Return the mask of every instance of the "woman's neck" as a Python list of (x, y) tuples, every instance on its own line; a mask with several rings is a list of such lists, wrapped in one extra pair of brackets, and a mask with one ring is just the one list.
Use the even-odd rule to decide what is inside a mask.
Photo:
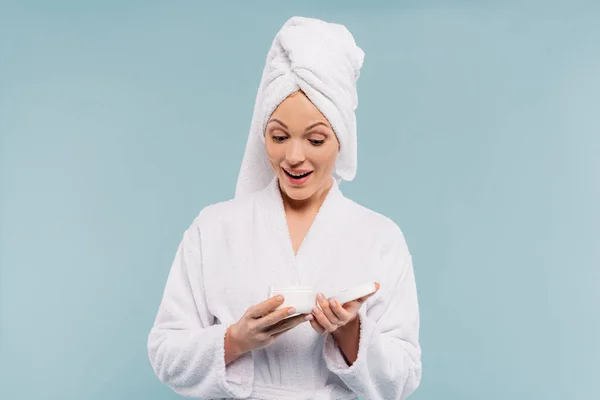
[(279, 189), (282, 196), (285, 211), (294, 213), (295, 214), (309, 214), (316, 213), (319, 209), (330, 191), (334, 181), (332, 179), (316, 191), (313, 195), (306, 199), (298, 200), (290, 198), (280, 187)]

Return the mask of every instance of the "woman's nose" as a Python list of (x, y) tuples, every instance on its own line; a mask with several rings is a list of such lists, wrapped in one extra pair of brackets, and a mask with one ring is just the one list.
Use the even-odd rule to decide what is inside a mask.
[(301, 146), (301, 143), (294, 142), (292, 141), (289, 145), (286, 154), (286, 158), (289, 164), (294, 165), (299, 164), (304, 161), (304, 157)]

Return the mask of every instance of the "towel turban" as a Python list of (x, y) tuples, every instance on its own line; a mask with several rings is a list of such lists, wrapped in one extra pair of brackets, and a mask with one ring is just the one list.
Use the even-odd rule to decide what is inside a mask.
[(292, 93), (301, 90), (329, 121), (340, 144), (340, 150), (334, 168), (334, 178), (338, 181), (343, 180), (350, 181), (354, 179), (357, 167), (357, 143), (355, 111), (358, 105), (356, 85), (364, 59), (364, 53), (356, 44), (352, 35), (345, 26), (316, 19), (303, 17), (292, 17), (283, 26), (275, 37), (268, 53), (257, 95), (249, 134), (236, 188), (236, 197), (259, 190), (267, 186), (275, 176), (266, 154), (264, 132), (268, 121), (275, 108)]

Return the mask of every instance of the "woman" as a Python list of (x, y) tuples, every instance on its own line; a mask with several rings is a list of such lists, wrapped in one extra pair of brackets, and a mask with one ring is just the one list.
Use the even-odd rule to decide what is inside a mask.
[[(346, 198), (338, 187), (340, 180), (353, 180), (356, 170), (356, 85), (364, 55), (345, 26), (307, 18), (295, 17), (288, 20), (272, 42), (258, 93), (252, 123), (234, 199), (205, 207), (184, 234), (169, 274), (162, 301), (148, 340), (149, 357), (157, 377), (180, 395), (199, 398), (304, 399), (405, 399), (418, 387), (421, 377), (421, 349), (418, 341), (419, 315), (412, 259), (401, 231), (393, 221)], [(279, 307), (284, 300), (265, 297), (269, 286), (311, 285), (321, 294), (311, 314), (289, 317), (296, 310)], [(345, 289), (367, 281), (381, 282), (375, 295), (340, 305), (325, 299)]]

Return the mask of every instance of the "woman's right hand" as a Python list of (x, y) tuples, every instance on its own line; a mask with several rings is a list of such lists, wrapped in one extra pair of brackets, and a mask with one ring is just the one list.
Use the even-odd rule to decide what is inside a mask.
[(242, 317), (235, 323), (229, 326), (225, 339), (225, 354), (226, 364), (232, 361), (248, 351), (265, 348), (274, 342), (279, 336), (311, 318), (311, 314), (302, 314), (292, 317), (288, 317), (296, 313), (294, 307), (286, 307), (278, 310), (274, 310), (283, 303), (284, 299), (280, 296), (275, 296), (263, 302), (248, 308)]

